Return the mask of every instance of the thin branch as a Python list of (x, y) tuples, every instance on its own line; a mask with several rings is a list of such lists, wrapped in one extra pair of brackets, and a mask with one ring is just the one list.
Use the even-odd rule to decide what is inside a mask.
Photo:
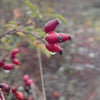
[(22, 32), (26, 34), (31, 34), (37, 38), (40, 39), (42, 38), (36, 34), (36, 33), (28, 31), (19, 30), (19, 32)]
[(0, 39), (9, 34), (17, 33), (18, 32), (22, 32), (26, 34), (31, 34), (35, 37), (40, 40), (43, 40), (41, 41), (45, 43), (44, 39), (42, 39), (44, 38), (40, 36), (35, 33), (34, 32), (21, 30), (21, 27), (18, 27), (20, 28), (10, 30), (6, 32), (0, 36)]
[(43, 96), (43, 100), (46, 100), (46, 95), (44, 83), (43, 74), (42, 63), (40, 50), (41, 49), (37, 48), (38, 54), (39, 64), (40, 70), (41, 80), (42, 88)]
[(7, 31), (3, 34), (0, 36), (0, 39), (5, 36), (9, 34), (11, 34), (15, 32), (15, 31), (16, 30), (12, 29), (8, 31)]

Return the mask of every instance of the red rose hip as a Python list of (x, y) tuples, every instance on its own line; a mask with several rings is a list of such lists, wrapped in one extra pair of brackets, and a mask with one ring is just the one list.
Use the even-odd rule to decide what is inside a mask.
[(26, 82), (29, 78), (29, 74), (28, 76), (27, 74), (23, 76), (23, 80)]
[(5, 64), (3, 68), (5, 70), (10, 70), (14, 68), (14, 65), (12, 64)]
[(45, 29), (44, 29), (46, 33), (50, 34), (48, 33), (54, 31), (59, 23), (60, 22), (56, 19), (50, 21), (45, 25)]
[(71, 38), (69, 34), (59, 33), (59, 36), (63, 39), (61, 40), (63, 41), (59, 42), (59, 38), (58, 41), (59, 43), (63, 42), (68, 41), (66, 40), (71, 40)]
[(1, 90), (7, 93), (11, 92), (10, 91), (10, 88), (8, 84), (4, 83), (0, 83), (0, 86)]
[(17, 59), (13, 59), (13, 63), (17, 65), (20, 65), (21, 64), (19, 60)]
[(33, 83), (33, 79), (29, 79), (26, 81), (26, 85), (29, 86)]
[(12, 89), (12, 93), (16, 93), (17, 89), (16, 87), (12, 87), (11, 91)]
[(15, 95), (18, 100), (23, 100), (25, 97), (23, 93), (18, 91), (15, 93)]
[(51, 34), (47, 34), (47, 37), (46, 35), (45, 40), (49, 43), (57, 43), (58, 41), (58, 34), (55, 32), (51, 32)]
[(60, 97), (60, 93), (58, 91), (54, 91), (54, 96), (55, 98), (59, 98)]
[(15, 54), (19, 53), (19, 49), (13, 49), (15, 50), (11, 51), (11, 55), (17, 55)]
[(2, 61), (4, 60), (0, 61), (0, 67), (4, 67), (4, 61)]
[(46, 45), (45, 45), (48, 50), (52, 52), (58, 52), (62, 51), (61, 47), (57, 44), (56, 43), (54, 44), (46, 43)]

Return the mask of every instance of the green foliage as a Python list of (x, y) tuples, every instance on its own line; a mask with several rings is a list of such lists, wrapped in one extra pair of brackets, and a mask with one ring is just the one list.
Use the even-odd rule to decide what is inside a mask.
[(66, 24), (67, 24), (67, 21), (62, 15), (58, 14), (48, 14), (48, 16), (50, 16), (52, 18), (58, 18), (59, 19)]
[(24, 2), (29, 8), (32, 13), (33, 16), (38, 18), (42, 19), (43, 17), (38, 8), (39, 7), (37, 7), (27, 0), (23, 0)]
[[(66, 24), (67, 22), (66, 20), (62, 15), (53, 13), (51, 9), (52, 8), (47, 7), (46, 9), (45, 7), (41, 8), (41, 9), (34, 4), (32, 3), (28, 0), (22, 0), (26, 5), (29, 9), (28, 8), (28, 12), (32, 12), (28, 15), (30, 15), (28, 20), (27, 21), (27, 16), (25, 17), (26, 21), (25, 23), (28, 25), (20, 25), (22, 26), (22, 30), (29, 32), (33, 32), (38, 35), (38, 36), (43, 37), (43, 42), (44, 40), (44, 38), (46, 34), (45, 33), (43, 29), (41, 28), (36, 28), (36, 26), (38, 26), (42, 24), (43, 23), (44, 25), (43, 21), (45, 22), (46, 19), (57, 18)], [(32, 47), (34, 48), (35, 46), (40, 47), (42, 52), (48, 57), (50, 57), (51, 53), (50, 55), (50, 52), (46, 49), (44, 43), (42, 46), (38, 45), (34, 45), (34, 41), (38, 41), (38, 39), (31, 34), (29, 33), (30, 34), (25, 34), (22, 32), (16, 32), (18, 33), (11, 35), (13, 36), (8, 37), (10, 36), (5, 36), (7, 37), (2, 39), (2, 40), (4, 44), (6, 41), (6, 45), (9, 45), (8, 47), (12, 48), (10, 47), (12, 44), (15, 48), (19, 42), (20, 44), (20, 42), (22, 39), (29, 43), (30, 46), (28, 47)], [(16, 21), (9, 21), (8, 23), (4, 25), (5, 28), (10, 29), (14, 29), (19, 27), (19, 26)], [(20, 19), (16, 19), (16, 20), (21, 21)], [(32, 18), (34, 18), (34, 22), (33, 20)], [(20, 17), (22, 16), (23, 17), (21, 14)], [(39, 21), (39, 23), (36, 22)], [(23, 15), (25, 16), (24, 13)], [(17, 10), (16, 8), (15, 10)]]
[[(51, 9), (50, 8), (46, 10), (42, 9), (42, 10), (37, 7), (27, 0), (23, 0), (24, 2), (29, 8), (32, 13), (32, 14), (34, 17), (42, 19), (46, 17), (54, 18), (58, 18), (59, 19), (66, 24), (67, 24), (67, 20), (60, 14), (56, 14), (52, 13)], [(49, 10), (49, 11), (48, 12), (48, 10)], [(41, 12), (40, 13), (40, 11), (41, 11)]]

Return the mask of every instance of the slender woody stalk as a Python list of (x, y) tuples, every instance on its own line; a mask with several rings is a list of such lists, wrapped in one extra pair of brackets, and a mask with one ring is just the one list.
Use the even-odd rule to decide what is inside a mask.
[(43, 100), (47, 100), (46, 97), (46, 95), (44, 83), (43, 74), (42, 62), (41, 57), (41, 53), (39, 48), (37, 48), (38, 56), (39, 63), (40, 71), (41, 78), (42, 90), (43, 96)]

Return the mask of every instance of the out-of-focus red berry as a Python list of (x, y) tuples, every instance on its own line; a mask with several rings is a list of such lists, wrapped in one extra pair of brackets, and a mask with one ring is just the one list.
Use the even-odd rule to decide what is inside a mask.
[(21, 64), (19, 60), (17, 59), (13, 59), (13, 63), (17, 65), (20, 65)]
[(11, 51), (11, 55), (17, 55), (15, 54), (19, 53), (19, 49), (15, 49)]
[(35, 81), (33, 79), (29, 79), (26, 81), (26, 85), (29, 86)]
[(16, 55), (11, 55), (11, 58), (14, 59), (16, 58)]
[(27, 74), (23, 76), (23, 80), (26, 82), (29, 78), (29, 74), (28, 76)]
[(60, 93), (58, 91), (54, 91), (54, 96), (55, 98), (59, 98), (60, 97)]
[(10, 70), (14, 68), (14, 65), (12, 64), (5, 64), (3, 68), (5, 70)]
[(17, 89), (16, 87), (12, 87), (12, 89), (11, 87), (12, 93), (16, 93)]
[(0, 61), (0, 67), (4, 67), (4, 61), (2, 61), (4, 60)]
[(15, 95), (18, 100), (24, 100), (25, 97), (23, 93), (18, 91), (16, 91)]
[(8, 84), (4, 83), (0, 83), (0, 86), (1, 90), (7, 93), (11, 92), (10, 91), (10, 88)]

